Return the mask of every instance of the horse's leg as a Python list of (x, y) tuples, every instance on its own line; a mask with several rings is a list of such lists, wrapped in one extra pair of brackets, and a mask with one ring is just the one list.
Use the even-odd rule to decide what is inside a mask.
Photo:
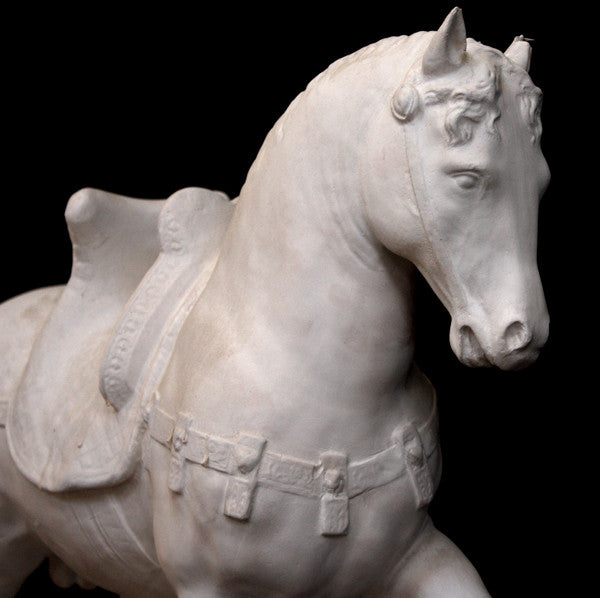
[(491, 598), (474, 567), (457, 547), (447, 537), (437, 530), (429, 519), (427, 526), (410, 551), (398, 566), (391, 595), (400, 598)]

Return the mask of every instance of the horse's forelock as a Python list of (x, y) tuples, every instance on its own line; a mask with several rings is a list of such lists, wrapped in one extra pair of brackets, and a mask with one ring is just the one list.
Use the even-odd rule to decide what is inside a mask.
[(500, 91), (500, 86), (497, 65), (487, 63), (483, 69), (478, 69), (477, 77), (455, 85), (451, 79), (446, 81), (438, 82), (423, 81), (416, 84), (416, 88), (421, 92), (424, 105), (446, 104), (448, 107), (443, 125), (448, 137), (449, 145), (456, 145), (468, 142), (472, 136), (474, 124), (484, 121), (488, 132), (493, 135), (498, 135), (494, 123), (500, 115), (500, 110), (497, 102)]
[(498, 51), (482, 46), (475, 58), (478, 62), (477, 68), (470, 67), (474, 76), (458, 83), (451, 77), (431, 81), (420, 73), (415, 73), (412, 84), (421, 97), (423, 106), (439, 104), (446, 104), (448, 108), (445, 114), (443, 125), (448, 137), (448, 144), (455, 145), (466, 143), (471, 139), (475, 123), (485, 122), (486, 130), (492, 135), (498, 134), (495, 124), (501, 114), (498, 99), (502, 91), (501, 75), (515, 79), (519, 91), (515, 98), (522, 116), (532, 135), (531, 140), (534, 144), (541, 137), (541, 120), (540, 115), (542, 94), (540, 89), (533, 85), (528, 75), (521, 70), (516, 68)]

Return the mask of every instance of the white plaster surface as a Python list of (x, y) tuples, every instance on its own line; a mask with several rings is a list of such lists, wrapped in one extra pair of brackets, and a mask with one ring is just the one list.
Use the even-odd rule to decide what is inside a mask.
[(10, 596), (44, 555), (52, 554), (53, 575), (61, 584), (99, 585), (125, 596), (461, 596), (488, 596), (478, 574), (455, 545), (434, 528), (426, 509), (441, 476), (434, 391), (413, 362), (413, 268), (417, 267), (453, 317), (449, 343), (465, 365), (519, 369), (534, 362), (548, 335), (548, 317), (535, 259), (538, 202), (548, 181), (548, 169), (540, 149), (539, 92), (529, 79), (530, 45), (519, 36), (504, 54), (467, 38), (461, 12), (455, 8), (437, 31), (386, 39), (335, 63), (298, 97), (269, 133), (237, 199), (199, 188), (184, 189), (163, 202), (148, 202), (86, 188), (71, 198), (66, 216), (74, 249), (74, 270), (66, 287), (35, 291), (2, 304), (2, 348), (0, 414), (1, 521), (9, 540), (1, 546), (0, 596)]

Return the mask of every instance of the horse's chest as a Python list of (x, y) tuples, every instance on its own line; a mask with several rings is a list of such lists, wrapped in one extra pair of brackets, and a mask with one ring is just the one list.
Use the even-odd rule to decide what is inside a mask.
[[(222, 580), (232, 595), (262, 595), (361, 596), (373, 588), (398, 561), (414, 540), (425, 516), (423, 506), (431, 499), (437, 475), (436, 413), (428, 392), (414, 391), (415, 397), (424, 403), (422, 417), (409, 417), (399, 409), (403, 401), (394, 401), (394, 407), (365, 418), (358, 384), (339, 390), (343, 381), (296, 375), (281, 355), (257, 365), (255, 352), (226, 352), (204, 349), (202, 363), (192, 370), (177, 352), (162, 385), (150, 425), (157, 548), (171, 573), (184, 587), (194, 587), (199, 579)], [(341, 396), (346, 400), (343, 410), (334, 401)], [(419, 450), (418, 460), (410, 451)]]
[(247, 529), (224, 522), (219, 531), (217, 543), (224, 547), (222, 567), (230, 571), (232, 578), (255, 580), (263, 588), (277, 588), (284, 594), (301, 587), (310, 595), (346, 596), (361, 595), (382, 580), (382, 574), (391, 568), (401, 554), (407, 549), (420, 526), (423, 514), (415, 510), (413, 501), (404, 483), (397, 483), (351, 500), (349, 507), (349, 525), (344, 535), (326, 536), (320, 533), (318, 501), (289, 495), (282, 495), (274, 491), (264, 491), (256, 498), (252, 520), (246, 524)]
[[(205, 579), (227, 579), (228, 591), (248, 595), (293, 595), (300, 593), (317, 596), (360, 596), (380, 583), (410, 546), (422, 525), (425, 511), (417, 508), (413, 487), (408, 476), (403, 476), (385, 485), (349, 498), (347, 502), (347, 525), (342, 533), (323, 533), (323, 506), (321, 498), (262, 485), (256, 488), (246, 519), (224, 515), (232, 478), (201, 465), (187, 463), (185, 486), (180, 493), (165, 490), (169, 479), (158, 480), (161, 496), (157, 503), (164, 531), (157, 530), (158, 551), (167, 557), (179, 578), (186, 577), (188, 569)], [(164, 462), (164, 451), (155, 454)], [(173, 529), (180, 530), (175, 536)]]

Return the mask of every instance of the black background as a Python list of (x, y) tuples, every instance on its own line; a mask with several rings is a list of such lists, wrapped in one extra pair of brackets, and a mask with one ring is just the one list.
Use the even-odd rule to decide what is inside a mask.
[[(367, 2), (354, 5), (279, 5), (265, 11), (255, 6), (207, 8), (201, 3), (192, 8), (135, 6), (85, 3), (85, 9), (21, 9), (4, 18), (3, 119), (2, 283), (0, 300), (39, 286), (66, 282), (70, 273), (71, 249), (62, 213), (71, 194), (86, 185), (134, 197), (163, 198), (188, 185), (223, 190), (235, 198), (268, 129), (307, 83), (334, 60), (383, 37), (437, 28), (453, 4), (446, 2), (389, 3)], [(594, 346), (583, 341), (594, 338), (590, 280), (595, 277), (585, 224), (592, 222), (593, 196), (586, 179), (584, 140), (594, 140), (594, 97), (590, 85), (593, 40), (584, 28), (589, 17), (575, 5), (553, 10), (548, 5), (522, 2), (461, 2), (469, 36), (504, 51), (517, 33), (533, 39), (532, 79), (544, 92), (542, 145), (554, 177), (540, 209), (539, 263), (552, 321), (550, 340), (537, 363), (525, 371), (513, 373), (469, 369), (459, 364), (448, 345), (449, 317), (428, 288), (419, 284), (417, 360), (438, 389), (445, 475), (430, 511), (438, 527), (455, 541), (477, 568), (494, 597), (578, 595), (586, 568), (582, 538), (593, 537), (590, 451), (593, 444), (593, 366), (585, 364)], [(26, 584), (18, 596), (79, 596), (79, 590), (57, 590), (47, 582), (43, 566)], [(99, 590), (84, 595), (109, 595)]]

